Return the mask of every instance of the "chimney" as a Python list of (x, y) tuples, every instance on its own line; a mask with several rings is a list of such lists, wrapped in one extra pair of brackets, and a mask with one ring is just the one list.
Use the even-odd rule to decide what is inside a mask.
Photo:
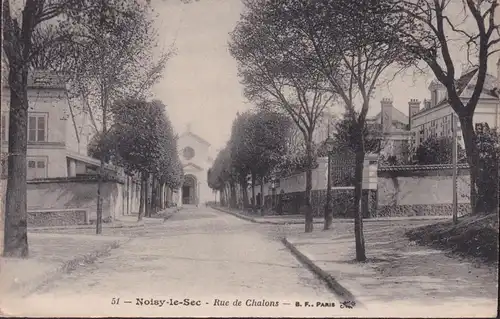
[(431, 101), (427, 99), (424, 99), (424, 109), (427, 109), (431, 107)]
[(383, 98), (381, 101), (381, 119), (382, 129), (384, 133), (392, 131), (392, 118), (393, 104), (392, 100), (387, 98)]
[(417, 99), (412, 99), (408, 102), (409, 108), (409, 126), (411, 130), (412, 124), (412, 119), (414, 115), (420, 111), (420, 101)]

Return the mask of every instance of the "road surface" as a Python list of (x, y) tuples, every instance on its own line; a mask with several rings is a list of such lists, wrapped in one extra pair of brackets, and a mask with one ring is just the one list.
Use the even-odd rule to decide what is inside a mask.
[(24, 300), (24, 309), (30, 309), (29, 314), (43, 315), (116, 316), (316, 316), (331, 316), (340, 311), (336, 296), (308, 270), (302, 266), (280, 241), (279, 226), (253, 224), (224, 213), (203, 207), (183, 209), (163, 224), (135, 230), (130, 228), (127, 235), (133, 237), (129, 242), (91, 264), (81, 267), (42, 287)]

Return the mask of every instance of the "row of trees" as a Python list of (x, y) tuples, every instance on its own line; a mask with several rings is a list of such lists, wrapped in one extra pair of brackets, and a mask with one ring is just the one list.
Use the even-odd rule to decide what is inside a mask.
[(248, 178), (250, 177), (252, 188), (252, 207), (256, 208), (256, 201), (255, 190), (256, 181), (260, 182), (262, 195), (264, 183), (268, 181), (275, 176), (288, 154), (287, 149), (291, 122), (282, 114), (266, 110), (258, 111), (248, 111), (237, 116), (233, 123), (230, 139), (225, 148), (218, 153), (213, 165), (208, 172), (208, 183), (211, 188), (220, 192), (222, 201), (234, 208), (237, 204), (237, 184), (240, 191), (244, 207), (249, 207), (248, 184)]
[[(2, 32), (3, 64), (8, 70), (7, 82), (10, 90), (9, 125), (8, 175), (6, 197), (4, 255), (14, 257), (28, 257), (27, 222), (26, 162), (27, 147), (28, 83), (29, 73), (36, 69), (57, 71), (68, 85), (68, 100), (77, 101), (72, 107), (90, 115), (95, 135), (102, 137), (107, 135), (114, 123), (115, 112), (111, 109), (117, 102), (128, 98), (143, 99), (148, 96), (152, 85), (159, 79), (171, 52), (156, 54), (157, 34), (153, 26), (153, 13), (148, 1), (132, 0), (28, 0), (21, 3), (2, 0)], [(102, 209), (101, 190), (103, 183), (105, 158), (102, 154), (98, 176), (96, 233), (102, 233)]]
[[(464, 138), (467, 158), (471, 171), (471, 202), (474, 212), (484, 211), (476, 198), (476, 193), (487, 191), (480, 184), (477, 165), (479, 156), (472, 119), (485, 81), (489, 57), (499, 49), (494, 46), (500, 42), (499, 25), (494, 18), (498, 0), (480, 1), (464, 0), (460, 2), (428, 0), (384, 0), (380, 1), (364, 0), (315, 1), (301, 0), (246, 0), (244, 13), (231, 36), (230, 51), (237, 62), (246, 96), (260, 108), (280, 110), (288, 115), (303, 134), (307, 156), (305, 200), (305, 232), (313, 231), (313, 221), (311, 203), (312, 134), (317, 120), (330, 100), (337, 100), (345, 107), (346, 117), (352, 125), (352, 142), (356, 159), (354, 193), (356, 260), (361, 261), (366, 259), (360, 203), (362, 191), (362, 177), (366, 146), (364, 131), (371, 98), (377, 85), (381, 84), (387, 71), (391, 68), (402, 69), (409, 67), (427, 65), (446, 88), (449, 102), (459, 117)], [(477, 80), (472, 90), (472, 96), (465, 104), (459, 97), (454, 61), (448, 40), (457, 36), (469, 50), (469, 60), (477, 69)], [(454, 11), (461, 4), (462, 11), (473, 24), (472, 30), (463, 30)]]
[[(168, 187), (170, 192), (181, 187), (183, 172), (177, 149), (177, 139), (166, 113), (166, 107), (162, 102), (155, 100), (148, 102), (144, 100), (132, 99), (115, 102), (110, 108), (114, 121), (107, 134), (96, 135), (89, 147), (89, 155), (117, 165), (124, 168), (127, 175), (132, 176), (141, 175), (141, 189), (138, 221), (145, 215), (148, 217), (159, 209), (166, 208), (164, 193)], [(151, 186), (151, 194), (148, 190)]]

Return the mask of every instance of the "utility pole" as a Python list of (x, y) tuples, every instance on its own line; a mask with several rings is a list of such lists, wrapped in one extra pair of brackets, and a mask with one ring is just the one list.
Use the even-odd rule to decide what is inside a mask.
[(457, 152), (457, 124), (456, 117), (454, 113), (452, 113), (452, 156), (453, 178), (453, 182), (452, 180), (453, 186), (452, 185), (453, 193), (453, 203), (452, 207), (453, 217), (453, 221), (455, 224), (458, 223), (458, 209), (457, 186)]
[(328, 230), (332, 224), (333, 218), (333, 213), (331, 209), (331, 154), (333, 151), (333, 141), (330, 135), (330, 118), (328, 118), (328, 135), (326, 141), (327, 153), (328, 151), (327, 158), (327, 185), (326, 200), (324, 214), (324, 230)]

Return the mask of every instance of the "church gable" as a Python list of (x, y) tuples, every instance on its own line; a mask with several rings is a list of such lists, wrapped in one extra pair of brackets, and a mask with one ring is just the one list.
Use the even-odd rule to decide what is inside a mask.
[(183, 168), (186, 172), (187, 170), (194, 171), (192, 170), (197, 171), (202, 171), (203, 169), (203, 168), (193, 163), (190, 163), (183, 165)]

